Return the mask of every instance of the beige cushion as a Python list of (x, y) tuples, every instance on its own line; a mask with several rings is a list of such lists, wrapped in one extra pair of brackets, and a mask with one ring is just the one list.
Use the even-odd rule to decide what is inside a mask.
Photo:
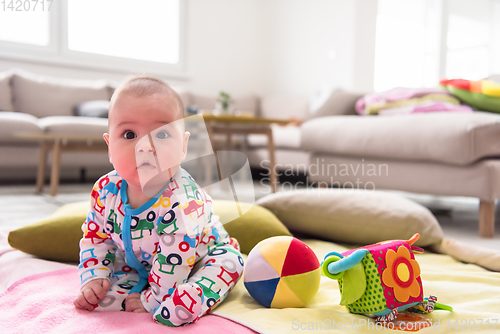
[(16, 71), (12, 78), (12, 92), (14, 99), (14, 105), (15, 111), (31, 114), (37, 117), (54, 116), (68, 116), (73, 115), (73, 107), (83, 102), (94, 100), (109, 100), (109, 93), (105, 81), (66, 80), (39, 76), (24, 72)]
[(46, 117), (39, 119), (38, 124), (44, 131), (45, 133), (58, 134), (88, 135), (91, 136), (101, 136), (108, 131), (107, 130), (108, 119), (106, 118), (75, 116), (54, 116), (52, 117)]
[(261, 98), (261, 108), (260, 115), (267, 118), (286, 119), (296, 118), (297, 119), (303, 119), (307, 116), (309, 108), (309, 98), (306, 96), (294, 96), (276, 95), (274, 96), (269, 96)]
[[(272, 125), (274, 147), (278, 148), (295, 149), (300, 149), (301, 138), (301, 134), (300, 127), (292, 125), (282, 126), (275, 124)], [(268, 138), (266, 135), (258, 134), (252, 134), (247, 136), (248, 140), (249, 147), (260, 147), (267, 146), (268, 142)]]
[(259, 103), (259, 99), (257, 96), (253, 95), (244, 95), (242, 96), (237, 96), (234, 98), (234, 102), (232, 106), (234, 111), (250, 112), (254, 115), (258, 114)]
[(308, 118), (309, 119), (328, 116), (343, 115), (356, 115), (355, 106), (356, 101), (363, 96), (363, 94), (357, 93), (348, 92), (341, 89), (337, 89), (332, 92), (331, 91), (318, 97), (313, 103)]
[(458, 260), (464, 262), (477, 264), (492, 271), (500, 272), (500, 252), (494, 249), (474, 246), (465, 242), (452, 239), (444, 238), (441, 243), (436, 243), (431, 249), (436, 252), (449, 255)]
[(12, 103), (12, 96), (10, 83), (11, 81), (12, 73), (10, 72), (3, 72), (5, 73), (0, 73), (0, 111), (14, 111), (14, 109)]
[(215, 108), (215, 104), (218, 98), (214, 95), (206, 95), (194, 93), (190, 93), (190, 101), (191, 105), (197, 106), (200, 110), (201, 109), (211, 110)]
[(14, 112), (0, 112), (0, 142), (7, 143), (17, 142), (21, 143), (26, 142), (26, 140), (15, 138), (14, 135), (15, 133), (19, 132), (42, 133), (42, 130), (38, 124), (38, 118), (31, 115), (22, 113)]
[(325, 117), (310, 120), (302, 125), (302, 149), (313, 152), (321, 152), (327, 154), (366, 158), (370, 157), (409, 161), (423, 161), (438, 162), (459, 165), (467, 165), (487, 156), (500, 156), (500, 115), (478, 112), (473, 113), (434, 113), (385, 117), (381, 116), (371, 117), (347, 116)]
[(439, 242), (443, 237), (443, 233), (438, 222), (428, 209), (416, 203), (404, 198), (389, 194), (376, 192), (332, 189), (314, 189), (282, 192), (266, 196), (256, 202), (257, 204), (266, 207), (272, 212), (293, 232), (298, 232), (328, 240), (364, 245), (392, 239), (409, 239), (414, 233), (420, 233), (420, 238), (416, 245), (425, 246)]

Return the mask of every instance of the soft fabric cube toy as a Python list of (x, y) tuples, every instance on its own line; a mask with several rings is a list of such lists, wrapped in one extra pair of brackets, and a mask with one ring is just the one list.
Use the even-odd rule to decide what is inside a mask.
[[(346, 306), (350, 312), (377, 318), (377, 321), (393, 321), (397, 316), (398, 312), (411, 308), (420, 312), (429, 313), (435, 308), (436, 298), (431, 296), (428, 300), (423, 298), (423, 291), (419, 265), (415, 258), (413, 253), (422, 253), (422, 249), (411, 245), (418, 239), (419, 235), (415, 234), (409, 241), (393, 240), (379, 243), (348, 251), (341, 254), (334, 252), (327, 254), (321, 266), (323, 275), (338, 280), (342, 298), (340, 304)], [(437, 305), (441, 308), (448, 309), (443, 305)]]

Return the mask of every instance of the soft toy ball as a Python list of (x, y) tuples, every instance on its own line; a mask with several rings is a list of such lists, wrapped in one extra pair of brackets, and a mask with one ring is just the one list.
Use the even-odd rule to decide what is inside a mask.
[(292, 307), (304, 307), (316, 294), (319, 288), (321, 274), (319, 261), (314, 252), (303, 242), (293, 237), (281, 236), (266, 239), (258, 243), (251, 251), (246, 262), (244, 278), (244, 285), (252, 297), (265, 307), (281, 308)]

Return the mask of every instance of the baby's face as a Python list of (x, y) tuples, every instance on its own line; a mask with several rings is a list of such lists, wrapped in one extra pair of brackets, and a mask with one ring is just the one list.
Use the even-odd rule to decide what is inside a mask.
[(182, 114), (175, 99), (165, 94), (155, 94), (147, 96), (137, 96), (125, 93), (121, 93), (115, 101), (109, 114), (109, 134), (104, 135), (107, 142), (110, 160), (119, 175), (131, 185), (140, 186), (145, 192), (145, 188), (166, 183), (177, 171), (181, 162), (186, 156), (189, 133), (184, 131)]

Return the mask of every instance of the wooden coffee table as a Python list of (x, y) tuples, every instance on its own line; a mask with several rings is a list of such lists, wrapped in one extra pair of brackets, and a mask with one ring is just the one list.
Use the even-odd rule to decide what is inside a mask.
[[(271, 124), (280, 124), (284, 125), (289, 123), (289, 121), (285, 120), (265, 118), (249, 116), (223, 115), (216, 115), (206, 112), (202, 112), (203, 116), (212, 144), (214, 143), (214, 135), (219, 134), (226, 134), (226, 150), (230, 151), (232, 145), (231, 136), (236, 135), (263, 134), (267, 136), (268, 140), (267, 147), (269, 155), (270, 165), (269, 163), (271, 189), (273, 193), (276, 192), (278, 182), (275, 169), (275, 150), (272, 131)], [(217, 154), (215, 154), (216, 160), (217, 158)]]
[[(50, 181), (50, 195), (54, 197), (57, 193), (60, 176), (60, 159), (62, 151), (107, 151), (107, 146), (102, 136), (77, 135), (69, 134), (52, 134), (21, 132), (14, 135), (17, 137), (31, 141), (36, 141), (40, 143), (40, 151), (36, 185), (36, 191), (40, 194), (43, 190), (45, 173), (48, 153), (53, 149), (52, 165)], [(276, 119), (262, 118), (246, 116), (223, 115), (203, 114), (203, 116), (211, 142), (214, 143), (214, 135), (219, 134), (226, 134), (226, 149), (231, 151), (231, 135), (238, 135), (261, 134), (267, 135), (268, 141), (267, 147), (269, 152), (270, 166), (270, 180), (272, 192), (276, 192), (277, 184), (277, 177), (275, 171), (275, 152), (271, 124), (287, 124), (288, 121)], [(216, 159), (217, 159), (216, 149), (214, 150)]]
[(40, 194), (43, 190), (44, 182), (44, 178), (47, 162), (47, 156), (51, 149), (53, 151), (50, 182), (50, 196), (56, 196), (58, 187), (60, 175), (60, 156), (63, 151), (107, 151), (107, 146), (102, 136), (96, 136), (64, 134), (24, 133), (21, 132), (14, 135), (17, 137), (31, 141), (38, 141), (40, 144), (40, 151), (36, 185), (36, 191)]

